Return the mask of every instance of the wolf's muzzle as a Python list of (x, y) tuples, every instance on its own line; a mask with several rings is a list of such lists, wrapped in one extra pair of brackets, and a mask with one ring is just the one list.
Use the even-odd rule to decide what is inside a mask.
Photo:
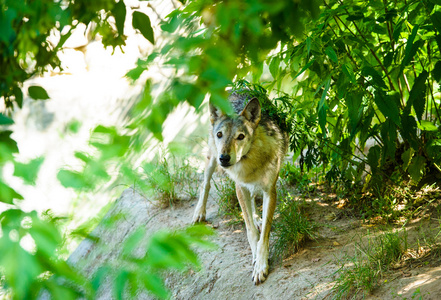
[(223, 167), (229, 167), (230, 165), (230, 159), (231, 159), (230, 155), (226, 154), (221, 154), (219, 157), (220, 165)]

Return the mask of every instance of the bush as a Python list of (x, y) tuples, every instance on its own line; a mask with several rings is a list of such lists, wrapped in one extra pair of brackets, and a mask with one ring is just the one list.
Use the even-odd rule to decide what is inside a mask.
[[(355, 252), (354, 256), (348, 258), (344, 261), (340, 262), (342, 266), (337, 272), (339, 276), (333, 288), (334, 295), (334, 299), (340, 299), (353, 298), (360, 294), (364, 296), (371, 292), (379, 285), (382, 275), (386, 271), (395, 263), (399, 261), (407, 250), (407, 236), (406, 232), (396, 231), (391, 231), (381, 234), (376, 239), (368, 238), (366, 242), (361, 241), (355, 244)], [(347, 267), (348, 262), (351, 266)]]
[(233, 224), (242, 223), (243, 221), (242, 213), (237, 197), (235, 185), (235, 182), (225, 175), (221, 180), (213, 182), (216, 189), (217, 194), (216, 201), (218, 205), (218, 213), (222, 216), (226, 216), (231, 217), (229, 224)]
[(305, 215), (302, 210), (301, 204), (298, 203), (292, 196), (288, 194), (287, 197), (281, 198), (277, 208), (272, 228), (272, 233), (274, 237), (274, 242), (272, 246), (274, 255), (278, 259), (282, 259), (298, 251), (306, 241), (317, 238), (314, 232), (315, 226)]

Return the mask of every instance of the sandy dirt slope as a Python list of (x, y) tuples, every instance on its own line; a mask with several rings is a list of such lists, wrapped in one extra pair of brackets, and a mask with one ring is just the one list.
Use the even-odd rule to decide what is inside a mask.
[[(318, 201), (311, 202), (307, 209), (310, 218), (322, 225), (318, 228), (319, 239), (308, 243), (296, 254), (282, 262), (270, 261), (270, 273), (266, 282), (258, 286), (254, 285), (251, 280), (252, 269), (251, 254), (244, 229), (240, 224), (232, 226), (227, 225), (228, 220), (218, 216), (216, 203), (211, 196), (209, 200), (207, 215), (210, 224), (216, 229), (217, 235), (214, 240), (219, 247), (213, 251), (199, 251), (202, 267), (200, 271), (190, 270), (184, 273), (172, 272), (166, 274), (166, 282), (175, 299), (333, 299), (332, 288), (339, 267), (338, 260), (353, 252), (355, 242), (369, 233), (376, 231), (370, 226), (364, 226), (360, 220), (342, 215), (338, 209), (331, 207), (326, 203)], [(132, 189), (127, 189), (111, 208), (101, 224), (92, 233), (100, 237), (106, 248), (99, 247), (85, 239), (68, 260), (89, 276), (103, 263), (114, 260), (121, 251), (119, 246), (131, 232), (140, 227), (146, 227), (149, 235), (162, 228), (181, 228), (190, 224), (195, 201), (182, 201), (170, 208), (164, 209), (157, 208), (147, 199)], [(439, 258), (433, 257), (428, 260), (417, 260), (397, 267), (382, 277), (383, 284), (372, 295), (368, 295), (366, 299), (420, 299), (441, 299), (441, 263)], [(423, 228), (440, 225), (436, 220), (427, 220), (423, 226), (416, 224), (409, 225), (409, 245), (413, 243), (415, 233)], [(99, 299), (113, 299), (110, 283), (106, 281), (99, 293)], [(117, 223), (115, 227), (109, 228), (105, 226), (105, 220), (120, 214), (124, 216)], [(147, 294), (141, 294), (138, 299), (151, 299)], [(331, 221), (329, 215), (342, 216)]]

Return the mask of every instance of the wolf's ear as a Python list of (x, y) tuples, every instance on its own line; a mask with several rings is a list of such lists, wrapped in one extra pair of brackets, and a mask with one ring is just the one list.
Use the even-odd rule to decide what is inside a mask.
[(252, 98), (254, 99), (251, 99), (243, 110), (240, 115), (243, 116), (255, 126), (253, 127), (257, 127), (257, 126), (260, 121), (261, 117), (261, 107), (258, 99), (256, 98)]
[(214, 124), (214, 122), (222, 116), (224, 115), (224, 114), (221, 109), (220, 109), (213, 105), (211, 101), (209, 103), (210, 117), (211, 123)]

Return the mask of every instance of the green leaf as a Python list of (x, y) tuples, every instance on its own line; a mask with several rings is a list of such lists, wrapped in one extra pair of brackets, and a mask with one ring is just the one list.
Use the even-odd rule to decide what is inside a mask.
[(31, 299), (32, 284), (37, 280), (37, 276), (41, 274), (43, 270), (41, 266), (34, 256), (23, 249), (20, 245), (18, 241), (11, 241), (8, 235), (4, 235), (0, 240), (0, 268), (4, 277), (2, 279), (2, 284), (10, 287), (13, 292), (13, 299)]
[(183, 233), (185, 234), (185, 239), (189, 241), (192, 245), (196, 245), (199, 247), (206, 249), (213, 249), (217, 248), (217, 245), (210, 241), (206, 239), (209, 236), (215, 235), (215, 231), (211, 228), (205, 225), (195, 225), (187, 227)]
[(399, 21), (395, 27), (394, 26), (393, 37), (393, 38), (396, 43), (399, 39), (400, 35), (401, 34), (404, 20), (400, 20), (402, 21)]
[(368, 77), (366, 76), (371, 76), (372, 78), (372, 85), (375, 86), (386, 89), (387, 87), (382, 78), (381, 74), (373, 68), (369, 66), (364, 66), (361, 72), (363, 76)]
[(135, 81), (141, 77), (142, 73), (148, 69), (148, 63), (146, 60), (138, 59), (137, 63), (135, 68), (128, 71), (125, 76)]
[(271, 74), (273, 78), (273, 79), (277, 79), (278, 76), (280, 72), (280, 57), (278, 56), (274, 56), (276, 57), (273, 57), (269, 65), (269, 69)]
[(115, 24), (119, 35), (122, 36), (124, 33), (124, 25), (126, 17), (126, 8), (125, 4), (123, 0), (119, 0), (119, 2), (115, 4), (114, 8), (112, 9), (112, 13), (115, 19)]
[(388, 67), (392, 64), (394, 56), (394, 52), (390, 52), (386, 54), (384, 58), (383, 63), (385, 67), (386, 68), (390, 68)]
[(99, 267), (93, 275), (91, 281), (92, 288), (96, 291), (97, 291), (102, 284), (106, 278), (112, 274), (112, 269), (109, 265), (106, 265)]
[(435, 65), (433, 70), (432, 73), (433, 78), (438, 82), (441, 80), (441, 60), (439, 60)]
[(407, 40), (405, 51), (405, 56), (406, 56), (410, 55), (412, 46), (415, 39), (417, 35), (417, 33), (419, 29), (419, 25), (418, 24), (413, 27), (411, 34)]
[[(99, 125), (93, 130), (90, 144), (96, 148), (101, 151), (101, 156), (102, 160), (106, 160), (124, 156), (129, 150), (130, 144), (130, 136), (126, 135), (120, 135), (117, 130), (113, 127), (106, 127)], [(156, 118), (162, 117), (161, 112), (152, 111)], [(96, 167), (99, 167), (99, 164), (95, 164)], [(106, 176), (103, 172), (102, 175)]]
[(2, 202), (8, 204), (13, 204), (13, 201), (14, 199), (21, 200), (24, 198), (13, 189), (1, 181), (0, 182), (0, 202)]
[(153, 44), (155, 43), (154, 38), (154, 33), (151, 25), (150, 18), (146, 15), (145, 14), (138, 11), (134, 11), (132, 17), (132, 25), (134, 28), (139, 30), (143, 36)]
[[(440, 33), (441, 31), (441, 11), (435, 11), (430, 17), (431, 20), (435, 28), (437, 29), (438, 33)], [(438, 3), (437, 3), (438, 5), (440, 4)]]
[(403, 161), (403, 166), (404, 171), (407, 170), (408, 167), (415, 152), (412, 148), (408, 148), (401, 156), (401, 157)]
[(133, 233), (128, 237), (126, 239), (124, 242), (122, 250), (122, 255), (129, 257), (133, 256), (133, 252), (144, 238), (146, 234), (145, 229), (143, 228), (139, 228)]
[(81, 122), (78, 120), (74, 119), (70, 121), (66, 124), (66, 131), (69, 133), (75, 134), (78, 133), (81, 127)]
[(440, 162), (441, 154), (441, 139), (430, 139), (426, 144), (426, 149), (430, 159), (438, 163)]
[(171, 33), (172, 33), (178, 28), (182, 21), (180, 15), (181, 12), (179, 10), (175, 10), (167, 16), (167, 20), (161, 23), (161, 30)]
[(123, 294), (124, 296), (124, 289), (128, 280), (129, 276), (129, 272), (123, 269), (118, 271), (118, 273), (115, 277), (114, 283), (113, 286), (113, 294), (115, 298), (115, 299), (119, 300), (124, 299)]
[(383, 150), (386, 156), (393, 158), (395, 157), (396, 148), (397, 130), (396, 125), (389, 119), (387, 119), (381, 126), (381, 135), (383, 142)]
[(17, 16), (17, 10), (11, 7), (5, 11), (0, 15), (0, 41), (3, 41), (5, 45), (10, 45), (15, 40), (16, 36), (16, 34), (12, 25), (12, 24), (15, 20)]
[(369, 149), (369, 151), (367, 157), (368, 163), (371, 169), (373, 175), (375, 175), (377, 172), (379, 164), (380, 156), (380, 152), (381, 148), (377, 145), (374, 146)]
[(24, 217), (26, 216), (26, 213), (19, 209), (8, 209), (0, 214), (0, 224), (3, 232), (9, 233), (10, 231), (15, 229), (16, 230), (20, 228)]
[(413, 41), (415, 40), (419, 27), (419, 25), (415, 25), (407, 41), (405, 49), (405, 55), (401, 64), (399, 73), (401, 74), (406, 66), (410, 63), (412, 59), (420, 47), (424, 44), (424, 40), (419, 40), (416, 42)]
[(0, 125), (10, 125), (14, 123), (14, 121), (8, 117), (1, 113), (0, 114)]
[(348, 109), (348, 114), (351, 126), (354, 130), (360, 120), (361, 116), (360, 112), (359, 112), (361, 107), (363, 94), (361, 93), (347, 93), (346, 97), (345, 98), (345, 102)]
[(386, 117), (391, 119), (399, 128), (400, 125), (400, 115), (396, 95), (387, 95), (383, 92), (378, 90), (375, 94), (374, 100), (382, 114)]
[(18, 149), (16, 141), (13, 140), (10, 136), (12, 133), (12, 131), (0, 131), (0, 165), (5, 162), (9, 161), (14, 159), (13, 153), (18, 153)]
[(326, 46), (325, 52), (326, 54), (333, 62), (338, 63), (338, 57), (336, 53), (332, 47), (328, 46), (327, 48)]
[(415, 80), (414, 84), (411, 89), (406, 107), (407, 114), (409, 114), (411, 104), (415, 111), (416, 117), (417, 115), (418, 120), (421, 120), (423, 115), (426, 101), (426, 81), (428, 77), (429, 73), (427, 71), (423, 71)]
[(57, 178), (64, 187), (68, 188), (68, 187), (76, 189), (81, 189), (85, 188), (90, 187), (90, 184), (86, 182), (83, 176), (79, 173), (74, 171), (66, 170), (63, 169), (58, 172), (57, 177)]
[(417, 156), (413, 158), (411, 163), (408, 168), (408, 171), (410, 175), (412, 180), (416, 183), (418, 183), (422, 178), (423, 177), (426, 164), (426, 159), (422, 156)]
[(210, 102), (216, 107), (221, 109), (224, 113), (228, 114), (232, 114), (234, 111), (232, 107), (230, 102), (220, 94), (218, 93), (212, 93), (210, 97)]
[(13, 93), (15, 97), (15, 101), (20, 109), (21, 107), (22, 109), (23, 101), (23, 94), (22, 90), (18, 86), (14, 86), (13, 89)]
[(325, 85), (324, 89), (322, 93), (321, 99), (318, 105), (317, 112), (318, 110), (318, 118), (319, 124), (321, 128), (323, 136), (326, 136), (326, 122), (327, 112), (328, 107), (325, 101), (326, 99), (327, 94), (330, 87), (331, 78), (330, 77), (325, 81), (324, 85)]
[(28, 89), (29, 96), (35, 100), (45, 100), (49, 99), (49, 95), (47, 93), (45, 89), (40, 86), (30, 86)]
[(26, 184), (33, 185), (35, 185), (35, 181), (38, 175), (38, 174), (40, 167), (44, 160), (44, 157), (40, 157), (35, 159), (34, 159), (25, 164), (17, 162), (14, 162), (14, 176), (17, 176), (22, 178)]
[(419, 128), (424, 131), (438, 131), (438, 127), (430, 121), (425, 120), (421, 120), (418, 125), (418, 129)]
[(181, 82), (177, 80), (173, 83), (173, 87), (172, 89), (176, 97), (180, 101), (186, 101), (194, 107), (197, 108), (201, 105), (203, 101), (205, 96), (201, 91), (197, 85), (186, 83)]
[(307, 37), (305, 43), (306, 41), (307, 52), (307, 56), (309, 57), (311, 50), (311, 43), (312, 45), (311, 37), (309, 36)]
[(141, 98), (135, 105), (133, 109), (133, 111), (135, 115), (142, 114), (147, 111), (152, 103), (151, 87), (152, 85), (150, 78), (144, 84), (144, 89), (142, 93)]
[(315, 59), (311, 59), (296, 75), (293, 79), (295, 79), (299, 76), (312, 65), (313, 65), (313, 64), (315, 61)]
[(263, 73), (263, 60), (252, 65), (253, 70), (252, 72), (252, 76), (253, 82), (260, 82), (260, 79)]
[(184, 231), (185, 234), (193, 238), (199, 238), (197, 239), (208, 237), (206, 236), (211, 236), (215, 235), (215, 232), (211, 227), (204, 225), (199, 224), (197, 225), (188, 226)]
[(12, 131), (8, 131), (0, 131), (0, 146), (3, 144), (7, 150), (11, 152), (12, 153), (18, 153), (18, 149), (16, 141), (9, 137), (12, 133)]
[(170, 295), (161, 278), (156, 274), (150, 272), (146, 272), (141, 274), (140, 273), (141, 281), (145, 288), (156, 296), (161, 299), (168, 299)]
[(35, 211), (31, 212), (32, 220), (32, 225), (29, 230), (29, 234), (31, 235), (34, 240), (39, 254), (42, 255), (48, 259), (52, 259), (55, 255), (57, 250), (61, 245), (63, 241), (62, 237), (56, 226), (54, 224), (40, 219)]
[(417, 122), (416, 122), (414, 117), (410, 115), (405, 115), (404, 113), (401, 117), (402, 131), (401, 129), (400, 133), (405, 141), (407, 141), (414, 150), (418, 150), (419, 146), (417, 134)]
[(356, 82), (356, 78), (354, 74), (353, 69), (351, 64), (343, 64), (342, 67), (342, 72), (348, 77), (351, 82), (355, 84)]
[(155, 268), (161, 269), (170, 268), (174, 268), (180, 270), (186, 269), (190, 264), (197, 267), (200, 265), (196, 253), (190, 248), (191, 242), (186, 235), (179, 231), (171, 233), (166, 231), (159, 231), (151, 239), (147, 252), (146, 263)]

